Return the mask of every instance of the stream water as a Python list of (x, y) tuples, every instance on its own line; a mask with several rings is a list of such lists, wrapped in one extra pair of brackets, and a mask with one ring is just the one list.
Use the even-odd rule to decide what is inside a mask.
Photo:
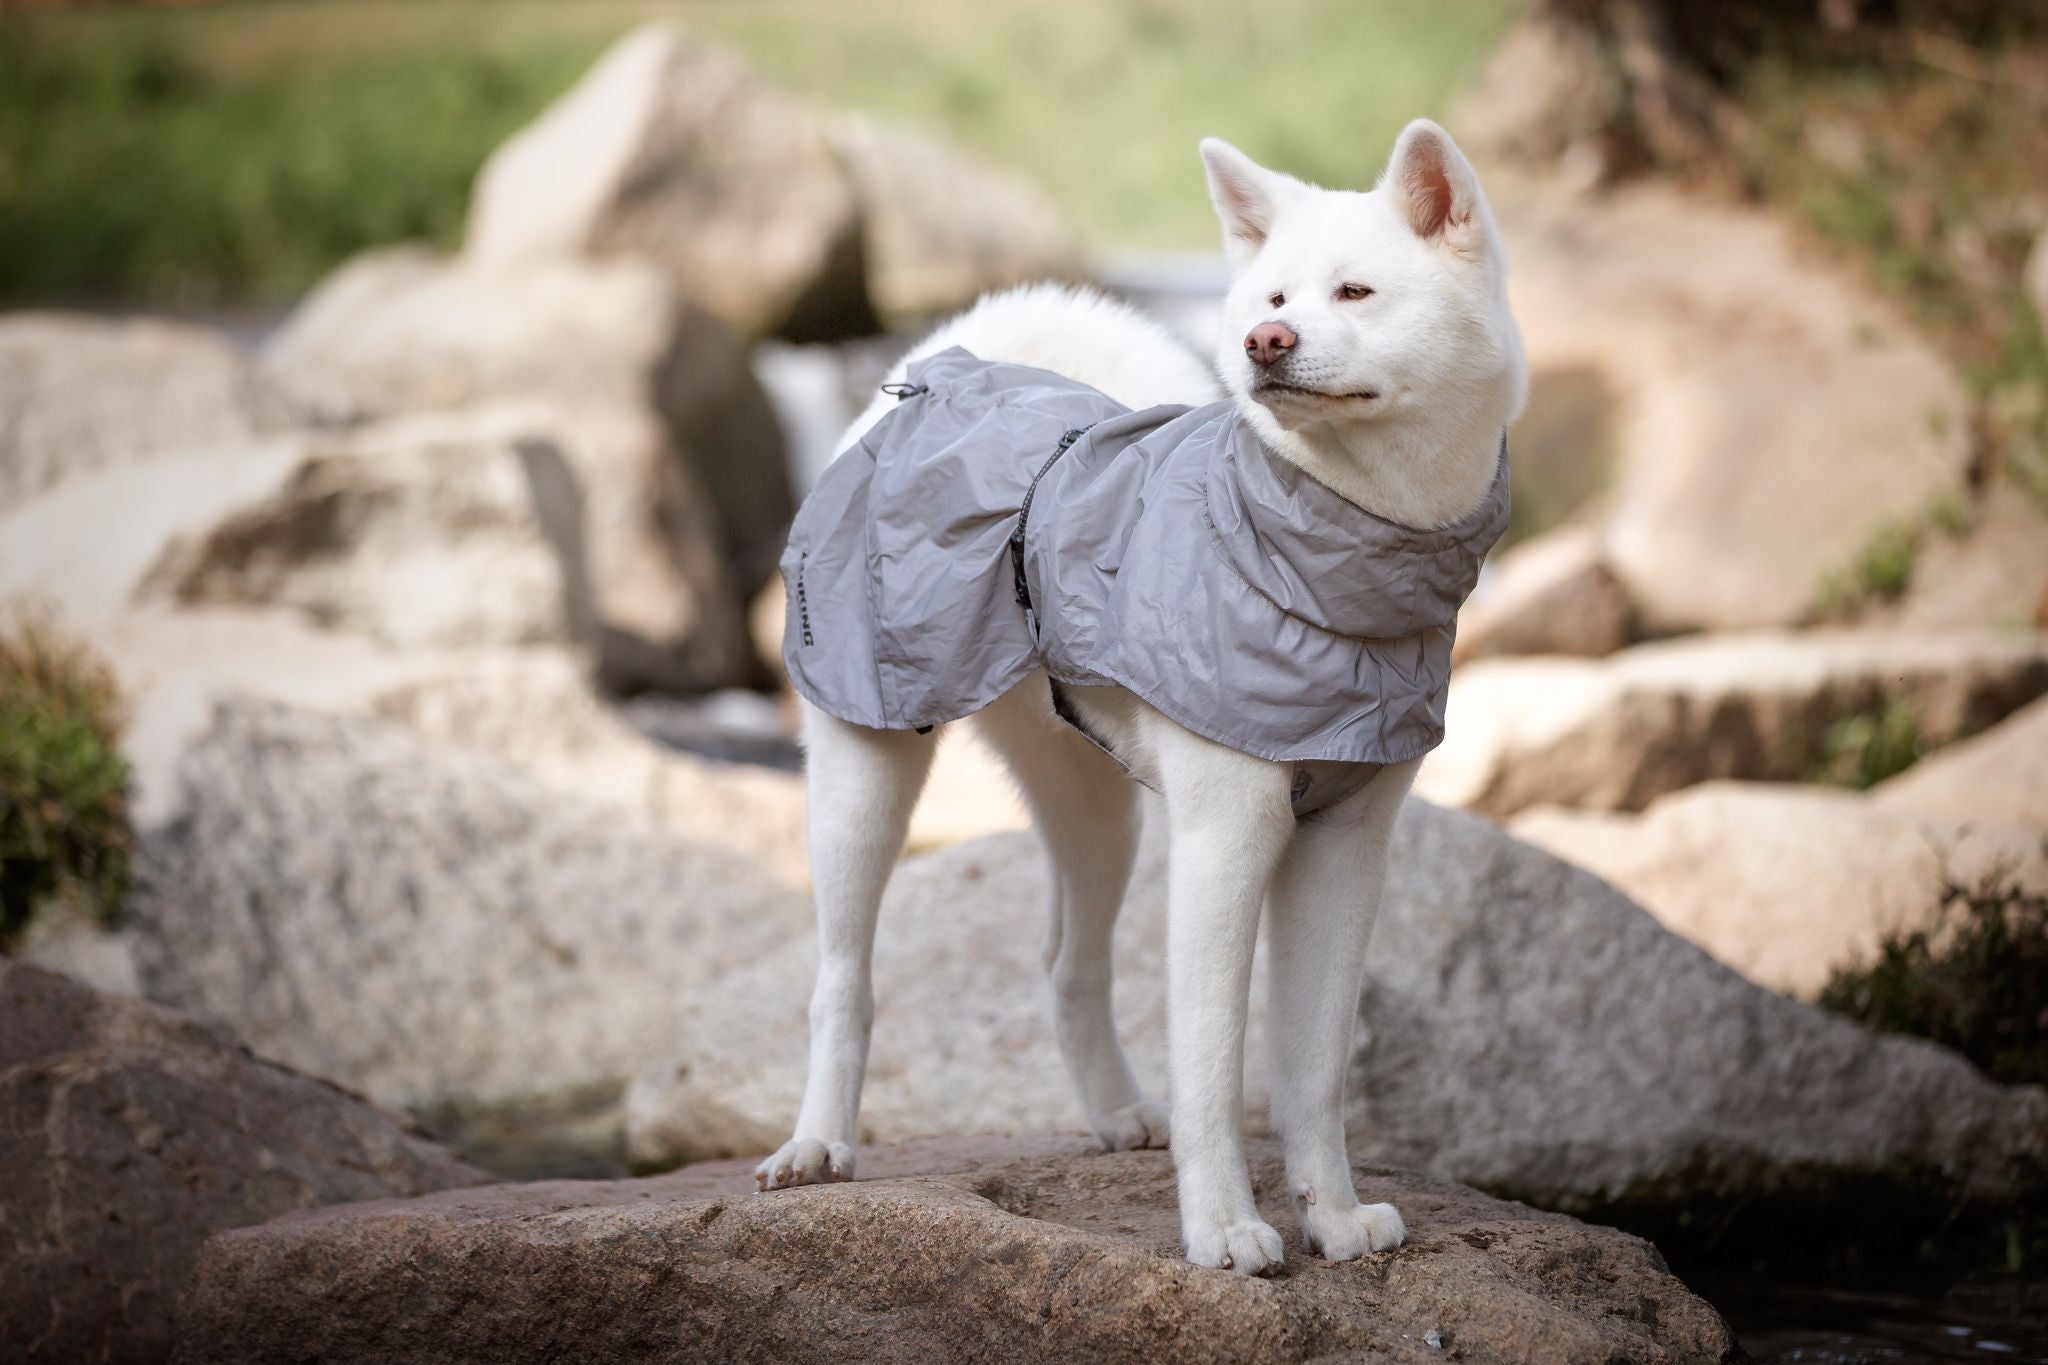
[(1899, 1362), (1993, 1361), (2048, 1365), (2048, 1284), (2017, 1291), (2010, 1280), (1968, 1279), (1942, 1286), (1903, 1276), (1865, 1276), (1853, 1281), (1806, 1281), (1764, 1269), (1674, 1267), (1687, 1284), (1719, 1308), (1756, 1365), (1889, 1365)]

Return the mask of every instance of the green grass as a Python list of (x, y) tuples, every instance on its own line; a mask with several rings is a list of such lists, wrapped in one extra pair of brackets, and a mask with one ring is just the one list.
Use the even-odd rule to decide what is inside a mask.
[(354, 249), (402, 238), (456, 239), (472, 175), (490, 149), (566, 87), (610, 41), (642, 19), (669, 14), (735, 46), (775, 79), (827, 101), (922, 121), (1044, 182), (1095, 247), (1209, 247), (1216, 239), (1193, 145), (1213, 133), (1295, 173), (1341, 185), (1368, 182), (1406, 118), (1436, 112), (1515, 11), (1513, 0), (1294, 0), (1249, 8), (1230, 1), (910, 0), (690, 0), (669, 4), (600, 0), (540, 5), (528, 0), (273, 0), (269, 3), (0, 13), (0, 301), (103, 299), (201, 307), (272, 301), (297, 292)]
[(2048, 1084), (2048, 899), (1992, 880), (1973, 888), (1954, 884), (1945, 888), (1941, 911), (1932, 924), (1886, 936), (1874, 962), (1835, 971), (1820, 997), (1820, 1005), (1878, 1030), (1924, 1037), (1956, 1049), (1996, 1080), (2014, 1084)]
[(1901, 699), (1891, 698), (1875, 709), (1842, 717), (1829, 725), (1822, 739), (1822, 752), (1809, 778), (1812, 782), (1864, 790), (1906, 770), (1935, 747), (1924, 735), (1912, 707)]
[(1868, 606), (1878, 603), (1898, 600), (1910, 587), (1920, 553), (1930, 537), (1963, 538), (1969, 534), (1972, 523), (1969, 505), (1961, 495), (1946, 492), (1930, 500), (1917, 517), (1888, 518), (1875, 525), (1846, 566), (1823, 573), (1816, 586), (1811, 616), (1812, 623), (1853, 622)]
[(118, 909), (129, 878), (132, 841), (127, 802), (128, 767), (118, 748), (120, 707), (112, 675), (94, 655), (33, 622), (22, 621), (0, 639), (0, 946), (15, 935), (48, 900), (63, 898), (93, 917), (109, 919)]

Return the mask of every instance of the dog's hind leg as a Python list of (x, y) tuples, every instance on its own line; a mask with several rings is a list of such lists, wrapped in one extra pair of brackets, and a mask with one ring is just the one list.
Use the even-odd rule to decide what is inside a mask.
[(1020, 788), (1048, 854), (1051, 898), (1045, 958), (1052, 987), (1057, 1041), (1091, 1129), (1108, 1151), (1166, 1146), (1169, 1131), (1166, 1105), (1144, 1098), (1117, 1035), (1112, 1008), (1112, 935), (1131, 869), (1140, 825), (1136, 784), (1109, 759), (1053, 713), (1045, 680), (1034, 676), (977, 716), (977, 727), (1002, 757)]
[(804, 1095), (793, 1138), (755, 1169), (757, 1184), (764, 1189), (853, 1178), (858, 1113), (874, 1009), (871, 975), (872, 948), (881, 897), (906, 837), (910, 815), (929, 771), (937, 736), (906, 731), (875, 730), (845, 723), (806, 705), (805, 726), (809, 841), (819, 937), (817, 978), (810, 1007), (810, 1058)]
[(1366, 951), (1382, 892), (1393, 824), (1420, 760), (1387, 767), (1358, 793), (1330, 811), (1303, 821), (1274, 878), (1268, 923), (1274, 1127), (1282, 1139), (1290, 1192), (1306, 1242), (1328, 1260), (1347, 1260), (1400, 1245), (1406, 1233), (1398, 1212), (1389, 1204), (1361, 1205), (1356, 1197), (1346, 1150), (1343, 1093), (1353, 1048)]

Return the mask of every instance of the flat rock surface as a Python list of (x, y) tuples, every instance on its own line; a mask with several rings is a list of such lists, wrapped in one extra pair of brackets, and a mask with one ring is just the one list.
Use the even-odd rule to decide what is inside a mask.
[(393, 1117), (332, 1086), (254, 1058), (243, 1049), (157, 1007), (104, 996), (64, 977), (0, 959), (0, 1308), (0, 1359), (11, 1361), (160, 1361), (171, 1347), (173, 1308), (207, 1235), (313, 1205), (413, 1194), (481, 1181), (483, 1175)]
[(1839, 720), (1903, 704), (1921, 737), (1939, 744), (1984, 730), (2048, 691), (2048, 632), (1986, 629), (1917, 633), (1843, 630), (1734, 632), (1644, 643), (1601, 659), (1546, 657), (1483, 659), (1454, 673), (1447, 710), (1445, 741), (1420, 768), (1415, 791), (1431, 799), (1504, 817), (1538, 803), (1635, 811), (1665, 793), (1709, 779), (1804, 780), (1825, 755), (1829, 727)]
[(1661, 798), (1639, 815), (1537, 808), (1516, 817), (1514, 834), (1594, 872), (1639, 902), (1668, 927), (1760, 985), (1812, 999), (1836, 970), (1873, 961), (1885, 936), (1933, 925), (1949, 884), (2048, 892), (2048, 858), (2040, 833), (1999, 822), (1961, 824), (1923, 816), (1902, 805), (1881, 806), (1856, 793), (1781, 784), (1705, 783)]
[(182, 1362), (314, 1359), (330, 1362), (431, 1358), (448, 1361), (875, 1360), (1273, 1361), (1342, 1358), (1468, 1362), (1717, 1361), (1737, 1358), (1733, 1338), (1714, 1310), (1678, 1283), (1649, 1242), (1400, 1171), (1360, 1166), (1361, 1195), (1399, 1204), (1411, 1229), (1407, 1246), (1345, 1265), (1321, 1262), (1302, 1251), (1289, 1214), (1277, 1146), (1255, 1141), (1251, 1157), (1262, 1210), (1291, 1244), (1283, 1272), (1264, 1280), (1199, 1269), (1180, 1258), (1171, 1161), (1165, 1152), (1098, 1153), (1080, 1137), (921, 1140), (865, 1153), (859, 1182), (755, 1196), (746, 1161), (713, 1162), (649, 1180), (513, 1185), (294, 1216), (210, 1242), (181, 1329)]

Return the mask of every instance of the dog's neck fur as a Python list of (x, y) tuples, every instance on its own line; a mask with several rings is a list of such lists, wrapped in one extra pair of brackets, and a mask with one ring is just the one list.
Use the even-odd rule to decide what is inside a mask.
[(1239, 400), (1238, 409), (1267, 448), (1364, 510), (1397, 524), (1419, 529), (1435, 529), (1461, 521), (1477, 509), (1493, 487), (1510, 399), (1474, 403), (1461, 421), (1446, 421), (1440, 413), (1425, 421), (1392, 417), (1366, 422), (1320, 424), (1291, 431), (1282, 427), (1270, 411), (1252, 400)]

